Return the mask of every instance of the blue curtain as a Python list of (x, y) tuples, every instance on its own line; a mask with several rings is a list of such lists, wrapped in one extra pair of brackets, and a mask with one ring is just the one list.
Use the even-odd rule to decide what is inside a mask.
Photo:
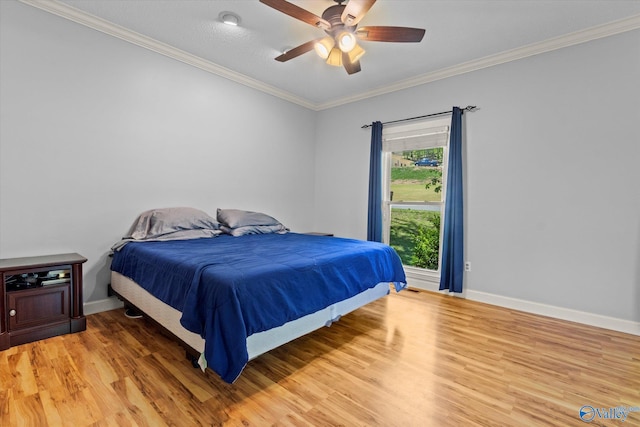
[(372, 123), (371, 144), (370, 163), (369, 186), (368, 211), (368, 217), (367, 240), (371, 241), (382, 242), (382, 147), (382, 132), (383, 126), (381, 122), (377, 121)]
[(464, 267), (463, 234), (463, 187), (462, 164), (462, 110), (457, 107), (453, 107), (450, 135), (448, 174), (446, 192), (442, 252), (442, 259), (440, 283), (439, 289), (457, 293), (462, 292)]

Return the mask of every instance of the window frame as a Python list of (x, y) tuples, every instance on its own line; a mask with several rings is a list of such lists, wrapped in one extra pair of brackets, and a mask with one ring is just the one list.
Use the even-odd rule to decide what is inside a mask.
[[(450, 127), (451, 119), (449, 115), (445, 117), (384, 127), (382, 134), (383, 143), (382, 154), (382, 202), (383, 224), (383, 243), (390, 244), (391, 209), (395, 206), (418, 206), (433, 205), (440, 206), (441, 223), (440, 230), (440, 240), (438, 270), (431, 270), (424, 268), (407, 265), (404, 266), (407, 277), (426, 282), (439, 283), (442, 257), (443, 229), (448, 171), (448, 155), (450, 135)], [(427, 149), (443, 147), (442, 176), (442, 197), (440, 202), (419, 201), (405, 202), (391, 202), (391, 181), (392, 153), (417, 149)]]

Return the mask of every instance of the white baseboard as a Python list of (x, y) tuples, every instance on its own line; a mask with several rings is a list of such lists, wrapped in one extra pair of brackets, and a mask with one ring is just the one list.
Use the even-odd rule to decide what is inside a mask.
[(467, 290), (465, 298), (472, 300), (526, 312), (555, 318), (584, 324), (616, 331), (640, 336), (640, 322), (636, 322), (592, 313), (549, 305), (508, 297), (501, 296), (478, 291)]
[(88, 315), (111, 310), (124, 307), (124, 303), (118, 299), (114, 296), (106, 299), (84, 303), (83, 308), (85, 316)]
[[(467, 289), (461, 294), (452, 294), (450, 295), (506, 308), (550, 317), (584, 324), (597, 327), (640, 336), (640, 322), (631, 321), (612, 317), (544, 304)], [(409, 280), (409, 286), (414, 288), (436, 292), (445, 292), (438, 290), (438, 284), (416, 280), (415, 282)]]

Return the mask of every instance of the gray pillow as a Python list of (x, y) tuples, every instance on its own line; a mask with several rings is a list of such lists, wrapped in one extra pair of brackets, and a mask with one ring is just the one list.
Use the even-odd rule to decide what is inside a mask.
[(238, 236), (246, 234), (258, 234), (281, 233), (287, 233), (288, 229), (276, 219), (263, 213), (234, 209), (217, 209), (217, 219), (221, 225), (221, 230), (226, 233), (234, 236)]
[(227, 226), (229, 228), (234, 228), (251, 225), (276, 225), (281, 223), (276, 219), (263, 213), (233, 209), (217, 209), (217, 219), (221, 225)]
[(137, 240), (142, 240), (155, 238), (180, 231), (193, 230), (218, 230), (220, 225), (213, 217), (200, 210), (188, 207), (177, 207), (173, 208), (165, 208), (148, 210), (139, 215), (124, 238), (129, 238)]
[(281, 224), (275, 225), (253, 225), (243, 226), (235, 228), (229, 228), (223, 225), (221, 227), (221, 231), (225, 233), (236, 237), (249, 234), (265, 234), (276, 233), (283, 234), (289, 231), (285, 226)]

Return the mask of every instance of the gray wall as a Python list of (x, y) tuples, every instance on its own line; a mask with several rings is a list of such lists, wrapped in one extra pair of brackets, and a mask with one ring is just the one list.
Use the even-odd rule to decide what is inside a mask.
[(466, 257), (473, 265), (465, 280), (468, 297), (506, 305), (519, 301), (524, 309), (556, 307), (566, 313), (621, 320), (640, 330), (640, 196), (636, 183), (640, 182), (639, 108), (640, 34), (638, 30), (315, 113), (20, 3), (0, 1), (0, 258), (78, 251), (90, 259), (85, 266), (85, 302), (105, 299), (110, 245), (119, 239), (139, 212), (153, 207), (188, 205), (213, 213), (218, 206), (261, 210), (277, 217), (294, 230), (330, 231), (340, 236), (365, 238), (370, 132), (359, 127), (374, 120), (393, 120), (473, 104), (481, 109), (465, 115)]
[(215, 215), (215, 208), (241, 208), (269, 213), (293, 229), (307, 231), (313, 226), (314, 112), (208, 73), (23, 4), (1, 1), (0, 70), (0, 257), (5, 258), (77, 251), (89, 259), (85, 266), (84, 300), (93, 302), (105, 298), (109, 276), (107, 251), (126, 231), (138, 213), (151, 208), (171, 206), (193, 206)]
[(471, 295), (480, 299), (492, 294), (494, 301), (512, 299), (636, 322), (640, 321), (640, 170), (639, 106), (640, 94), (640, 31), (625, 33), (324, 111), (318, 114), (316, 154), (316, 227), (359, 239), (366, 237), (367, 181), (370, 132), (359, 127), (375, 120), (388, 121), (450, 109), (454, 105), (478, 105), (479, 111), (465, 114), (466, 214), (466, 259), (472, 263), (472, 271), (466, 274), (465, 284)]

